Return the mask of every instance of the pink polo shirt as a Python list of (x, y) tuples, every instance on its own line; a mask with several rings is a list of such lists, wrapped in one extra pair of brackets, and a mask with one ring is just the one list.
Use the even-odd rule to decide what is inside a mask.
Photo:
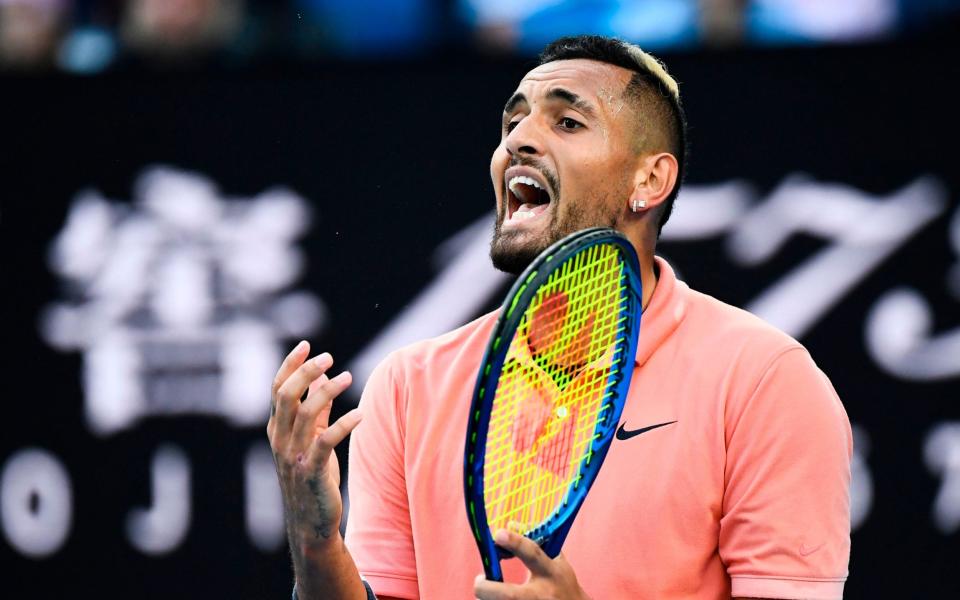
[[(643, 317), (630, 394), (621, 419), (624, 439), (614, 439), (605, 462), (562, 549), (584, 590), (593, 598), (707, 599), (737, 597), (841, 599), (849, 557), (849, 490), (852, 441), (848, 418), (831, 384), (799, 343), (748, 313), (688, 288), (659, 257), (660, 279)], [(361, 573), (378, 595), (403, 598), (472, 599), (473, 579), (483, 571), (464, 508), (462, 477), (464, 436), (476, 376), (496, 313), (484, 316), (452, 332), (393, 352), (372, 374), (361, 401), (365, 418), (351, 436), (349, 467), (350, 514), (345, 540)], [(522, 582), (528, 574), (517, 558), (503, 562), (506, 581)], [(630, 432), (671, 422), (630, 436)]]

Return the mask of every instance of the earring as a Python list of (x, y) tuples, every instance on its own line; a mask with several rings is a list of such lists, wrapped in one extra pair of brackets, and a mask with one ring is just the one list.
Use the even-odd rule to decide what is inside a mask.
[(645, 209), (647, 204), (646, 200), (642, 199), (634, 199), (631, 203), (631, 208), (633, 212), (638, 212), (643, 209)]

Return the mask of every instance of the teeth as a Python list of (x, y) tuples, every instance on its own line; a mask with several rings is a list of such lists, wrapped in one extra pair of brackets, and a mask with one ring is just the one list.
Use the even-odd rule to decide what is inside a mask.
[(522, 204), (511, 216), (511, 220), (521, 220), (531, 218), (536, 215), (532, 212), (537, 206), (536, 204)]
[(537, 215), (532, 211), (541, 204), (535, 203), (524, 203), (525, 193), (517, 192), (517, 186), (522, 185), (530, 186), (537, 190), (545, 191), (545, 187), (531, 177), (527, 176), (514, 176), (509, 180), (508, 185), (509, 190), (521, 201), (521, 205), (517, 209), (511, 216), (509, 220), (525, 220)]
[(515, 186), (519, 184), (524, 184), (532, 186), (540, 190), (545, 189), (537, 181), (530, 177), (526, 176), (516, 176), (511, 178), (508, 184), (509, 189), (516, 194)]

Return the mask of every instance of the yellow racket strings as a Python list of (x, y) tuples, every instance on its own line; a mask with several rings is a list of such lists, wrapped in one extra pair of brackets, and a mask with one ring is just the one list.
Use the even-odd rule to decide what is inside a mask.
[(589, 461), (597, 422), (610, 407), (609, 400), (613, 392), (609, 376), (625, 346), (623, 332), (627, 325), (621, 301), (626, 276), (617, 248), (611, 245), (594, 245), (574, 255), (549, 276), (527, 308), (510, 343), (495, 394), (487, 435), (484, 469), (484, 495), (488, 525), (492, 531), (511, 525), (524, 534), (536, 528), (560, 508), (570, 486), (578, 482), (581, 462)]

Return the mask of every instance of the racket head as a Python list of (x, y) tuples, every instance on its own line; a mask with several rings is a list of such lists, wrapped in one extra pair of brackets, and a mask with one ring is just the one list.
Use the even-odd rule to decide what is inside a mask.
[(622, 412), (631, 379), (640, 324), (642, 292), (638, 257), (631, 243), (621, 234), (610, 228), (590, 228), (570, 235), (545, 249), (517, 279), (506, 298), (488, 344), (478, 376), (469, 415), (464, 460), (464, 483), (467, 514), (489, 580), (503, 580), (498, 558), (510, 556), (492, 542), (493, 531), (506, 526), (536, 541), (551, 558), (557, 555), (579, 509), (599, 471)]

